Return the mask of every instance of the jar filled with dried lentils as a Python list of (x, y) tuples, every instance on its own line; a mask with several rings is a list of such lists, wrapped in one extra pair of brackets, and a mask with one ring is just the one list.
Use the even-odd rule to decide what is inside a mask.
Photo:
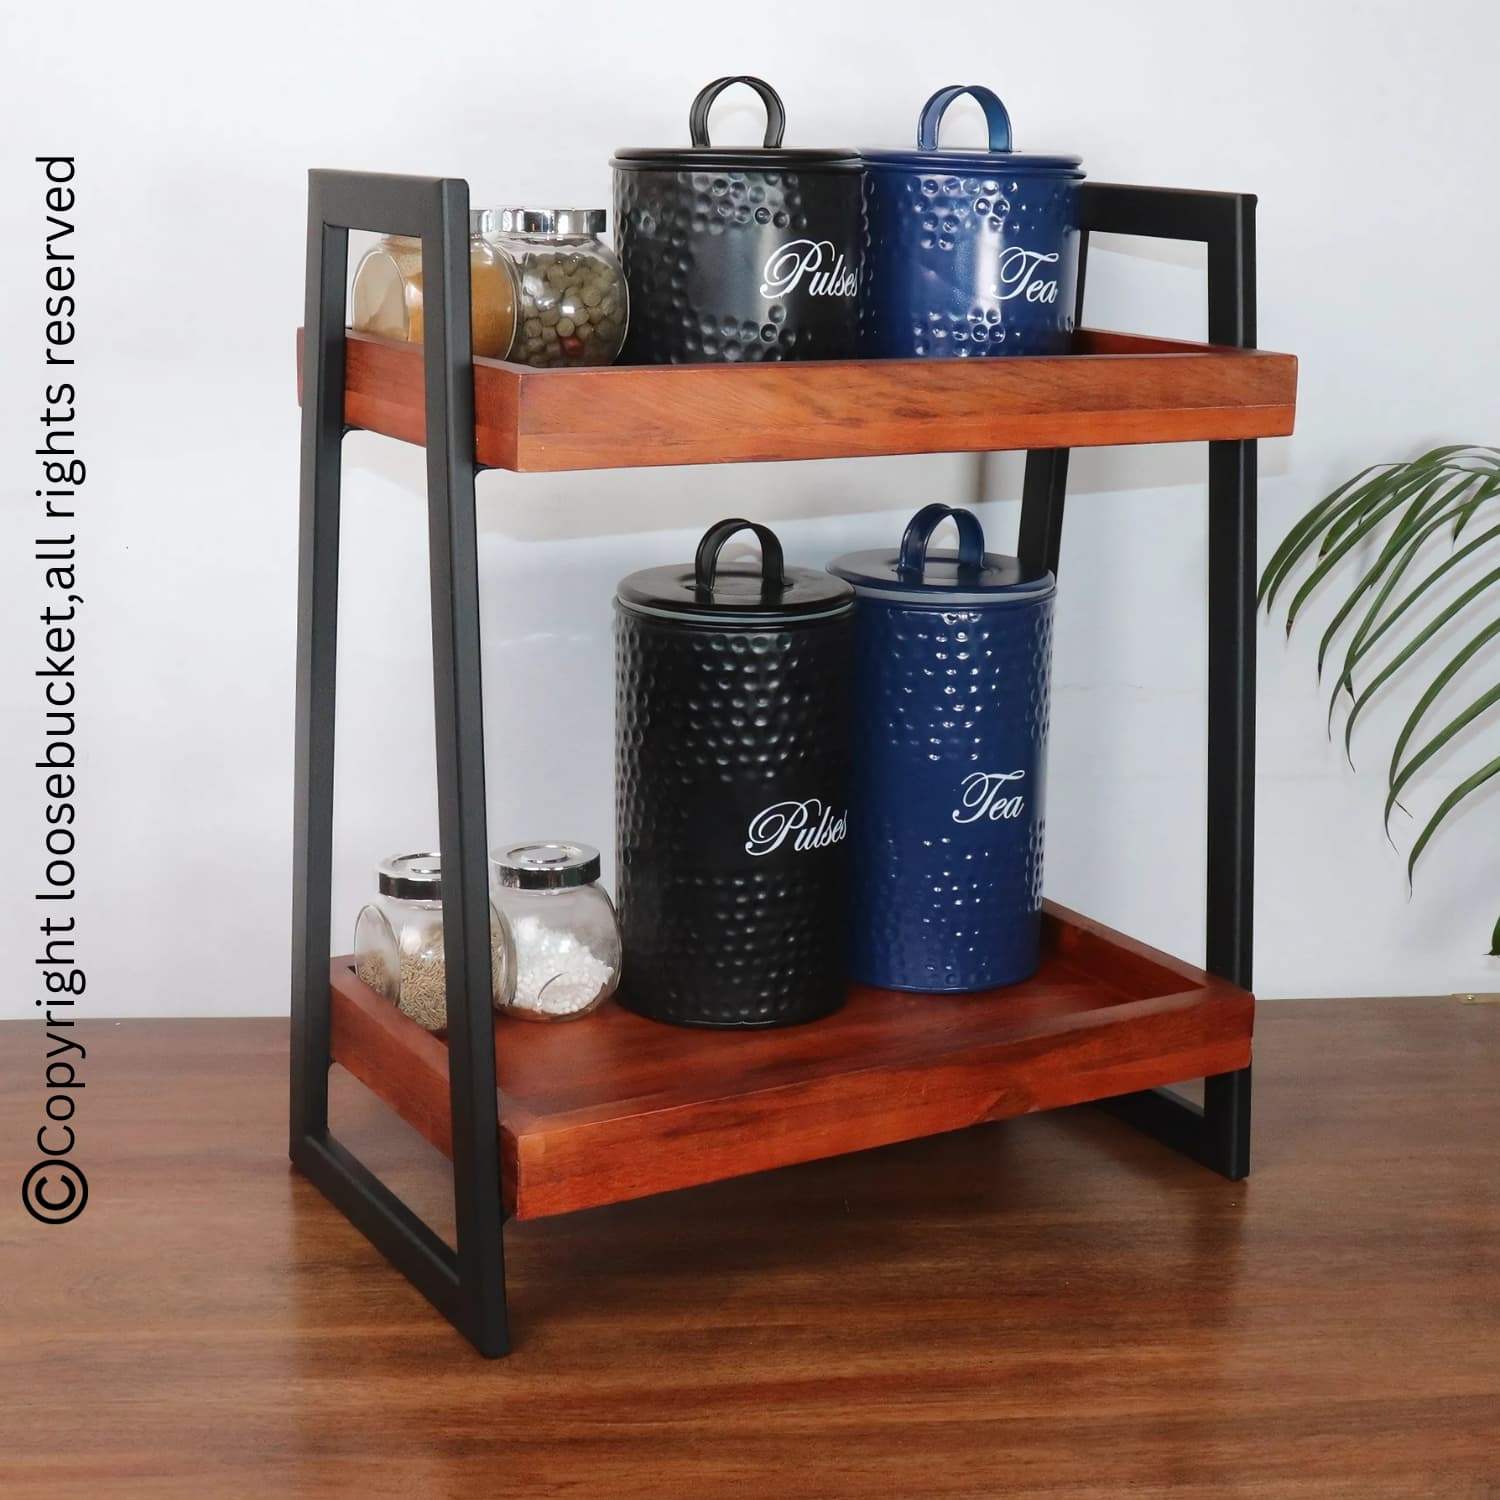
[(602, 365), (614, 361), (624, 341), (628, 318), (627, 295), (620, 263), (599, 237), (606, 225), (604, 209), (514, 209), (499, 210), (498, 229), (490, 241), (508, 256), (516, 271), (519, 292), (516, 331), (508, 358), (534, 366)]

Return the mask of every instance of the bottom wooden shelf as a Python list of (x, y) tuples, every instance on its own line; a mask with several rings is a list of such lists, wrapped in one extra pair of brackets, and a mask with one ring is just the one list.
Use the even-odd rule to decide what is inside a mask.
[[(1252, 995), (1049, 902), (1046, 909), (1043, 964), (1035, 978), (1015, 987), (968, 996), (920, 996), (856, 987), (842, 1012), (806, 1026), (762, 1032), (715, 1032), (666, 1027), (610, 1005), (578, 1022), (551, 1024), (498, 1018), (496, 1043), (503, 1172), (506, 1204), (519, 1220), (567, 1212), (1241, 1068), (1251, 1061)], [(347, 957), (332, 962), (332, 1056), (443, 1152), (451, 1154), (447, 1048), (362, 984)]]

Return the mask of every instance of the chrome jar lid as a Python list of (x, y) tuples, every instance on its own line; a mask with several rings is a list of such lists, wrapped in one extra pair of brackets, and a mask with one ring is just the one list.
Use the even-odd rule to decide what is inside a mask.
[(439, 853), (425, 852), (396, 856), (382, 861), (378, 867), (378, 890), (382, 895), (411, 900), (437, 901), (441, 899), (441, 857)]
[(598, 849), (585, 844), (560, 841), (529, 841), (510, 845), (491, 852), (490, 861), (497, 885), (507, 888), (529, 890), (549, 890), (580, 887), (597, 881), (600, 874), (600, 855)]
[(601, 208), (541, 208), (507, 207), (481, 211), (486, 221), (485, 226), (474, 232), (486, 234), (501, 233), (552, 234), (564, 236), (599, 235), (606, 229), (607, 211)]

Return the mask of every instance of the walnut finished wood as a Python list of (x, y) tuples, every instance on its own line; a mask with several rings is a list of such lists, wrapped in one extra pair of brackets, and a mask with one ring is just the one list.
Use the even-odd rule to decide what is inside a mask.
[[(545, 1024), (501, 1018), (496, 1026), (506, 1201), (518, 1219), (539, 1218), (949, 1131), (974, 1124), (1236, 1069), (1250, 1061), (1253, 1000), (1249, 994), (1063, 909), (1049, 906), (1044, 964), (1035, 979), (1014, 988), (966, 997), (911, 996), (857, 987), (843, 1011), (819, 1023), (773, 1031), (730, 1033), (671, 1028), (611, 1006), (577, 1023)], [(451, 1151), (446, 1048), (355, 979), (350, 958), (332, 964), (332, 1056), (442, 1151)]]
[[(43, 1029), (31, 1019), (0, 1024), (0, 1176), (12, 1198), (0, 1211), (0, 1491), (6, 1500), (664, 1500), (1482, 1500), (1500, 1484), (1500, 1008), (1432, 999), (1275, 1001), (1257, 1009), (1255, 1174), (1232, 1184), (1095, 1109), (1058, 1111), (507, 1229), (505, 1253), (516, 1352), (486, 1363), (286, 1159), (287, 1020), (102, 1020), (107, 1005), (148, 1001), (146, 976), (78, 1014), (77, 1040), (90, 1050), (75, 1122), (90, 1204), (74, 1224), (44, 1228), (23, 1214), (14, 1187), (37, 1156)], [(333, 1069), (333, 1132), (441, 1234), (452, 1234), (452, 1166), (341, 1069)]]
[[(1298, 363), (1294, 356), (1080, 329), (1069, 355), (986, 360), (866, 361), (543, 370), (483, 358), (475, 360), (476, 456), (481, 465), (525, 472), (1272, 437), (1293, 431)], [(425, 441), (422, 349), (351, 331), (346, 338), (346, 418), (349, 425), (415, 443)]]

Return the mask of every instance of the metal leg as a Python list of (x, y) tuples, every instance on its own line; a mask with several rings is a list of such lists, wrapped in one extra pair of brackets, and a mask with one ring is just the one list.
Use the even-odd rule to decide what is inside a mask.
[[(486, 1356), (507, 1353), (497, 1101), (491, 984), (475, 511), (467, 184), (457, 180), (330, 172), (310, 173), (303, 407), (292, 998), (291, 1157), (296, 1164)], [(439, 815), (443, 886), (457, 1252), (449, 1247), (328, 1132), (328, 1070), (331, 1062), (329, 986), (338, 554), (348, 231), (352, 228), (413, 235), (423, 244), (429, 532)]]
[(1024, 474), (1022, 507), (1018, 543), (1018, 556), (1027, 569), (1043, 568), (1058, 573), (1067, 477), (1070, 449), (1028, 450)]
[[(1025, 466), (1021, 515), (1017, 551), (1021, 561), (1027, 568), (1046, 568), (1056, 575), (1058, 571), (1069, 456), (1069, 449), (1028, 450)], [(1085, 226), (1080, 232), (1079, 263), (1074, 302), (1074, 326), (1081, 324), (1088, 261), (1089, 231)]]
[(477, 551), (467, 183), (447, 179), (439, 184), (439, 243), (424, 237), (424, 285), (429, 533), (439, 828), (441, 848), (455, 1204), (459, 1278), (466, 1306), (464, 1330), (483, 1353), (494, 1356), (508, 1351), (503, 1263), (501, 1187), (492, 988)]
[[(1245, 441), (1209, 444), (1209, 571), (1208, 792), (1206, 969), (1244, 988), (1251, 989), (1254, 858), (1256, 443)], [(1256, 342), (1254, 207), (1253, 196), (1086, 184), (1082, 190), (1083, 230), (1206, 242), (1208, 253), (1209, 342), (1251, 348)], [(1251, 1069), (1206, 1078), (1202, 1108), (1163, 1088), (1107, 1100), (1111, 1112), (1234, 1181), (1249, 1175)], [(1057, 569), (1067, 462), (1066, 450), (1027, 454), (1019, 549), (1023, 560)], [(1078, 315), (1081, 320), (1084, 256), (1080, 268)]]

